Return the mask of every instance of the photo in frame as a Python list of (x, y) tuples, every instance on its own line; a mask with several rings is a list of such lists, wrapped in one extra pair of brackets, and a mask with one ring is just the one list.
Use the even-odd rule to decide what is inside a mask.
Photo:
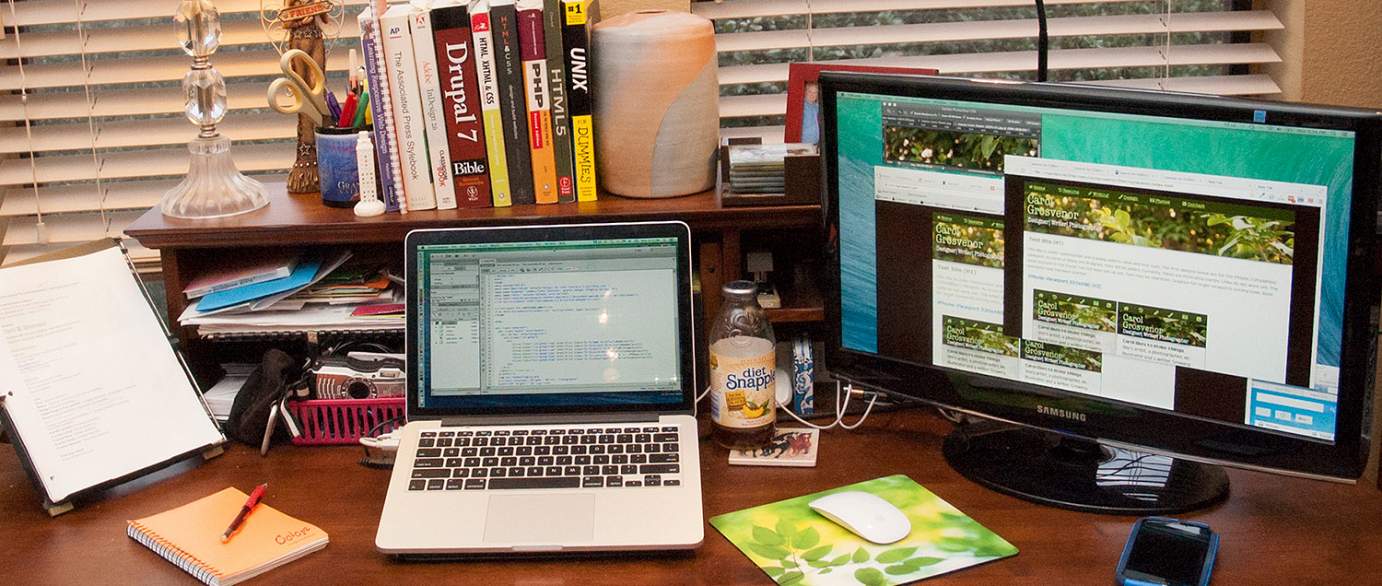
[(820, 108), (818, 82), (821, 71), (843, 71), (923, 75), (937, 74), (936, 70), (927, 68), (857, 65), (823, 62), (790, 63), (787, 93), (787, 106), (785, 118), (784, 142), (819, 144), (820, 126)]

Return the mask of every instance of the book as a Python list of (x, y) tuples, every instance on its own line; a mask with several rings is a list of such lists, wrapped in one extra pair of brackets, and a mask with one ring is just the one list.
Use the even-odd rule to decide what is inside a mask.
[(732, 465), (773, 466), (792, 467), (812, 467), (816, 466), (819, 443), (819, 430), (808, 428), (780, 428), (776, 428), (772, 438), (765, 447), (751, 450), (731, 450), (728, 462)]
[(223, 544), (220, 539), (222, 531), (240, 511), (248, 497), (243, 491), (230, 487), (187, 504), (147, 517), (127, 522), (127, 535), (204, 583), (213, 586), (228, 586), (244, 581), (326, 547), (330, 536), (320, 528), (285, 514), (262, 502), (255, 507), (232, 538)]
[(315, 278), (322, 263), (321, 257), (312, 257), (299, 262), (289, 276), (264, 282), (247, 285), (224, 291), (213, 293), (201, 298), (195, 307), (197, 312), (209, 312), (241, 304), (305, 286)]
[(391, 6), (379, 20), (387, 74), (387, 84), (390, 88), (403, 186), (408, 210), (427, 210), (436, 208), (436, 197), (430, 178), (421, 101), (418, 92), (418, 83), (411, 39), (409, 19), (412, 9), (407, 3)]
[(552, 138), (553, 132), (550, 111), (550, 102), (542, 9), (542, 0), (518, 0), (519, 37), (527, 115), (529, 126), (529, 144), (531, 151), (535, 197), (536, 203), (543, 204), (558, 203), (558, 193), (556, 167)]
[(373, 120), (373, 134), (379, 180), (382, 186), (381, 196), (388, 212), (406, 211), (406, 203), (401, 201), (403, 193), (400, 164), (393, 120), (391, 95), (383, 52), (379, 37), (378, 24), (371, 7), (366, 6), (357, 18), (361, 32), (361, 44)]
[(588, 28), (590, 0), (562, 0), (562, 5), (564, 62), (566, 69), (566, 94), (572, 129), (573, 169), (578, 201), (593, 201), (597, 199), (596, 166), (593, 127), (593, 97), (591, 89), (591, 72), (589, 54), (589, 35)]
[(475, 60), (487, 154), (491, 181), (492, 201), (494, 207), (507, 207), (512, 205), (511, 188), (509, 179), (503, 119), (501, 111), (491, 23), (488, 0), (474, 0), (470, 7), (470, 13), (475, 53)]
[(422, 115), (422, 122), (429, 174), (435, 195), (436, 209), (455, 209), (457, 205), (457, 193), (452, 176), (445, 118), (443, 108), (440, 64), (435, 46), (431, 15), (432, 11), (416, 9), (410, 13), (409, 21)]
[[(777, 583), (799, 585), (850, 583), (877, 585), (899, 584), (916, 581), (1018, 554), (1016, 547), (905, 475), (892, 475), (712, 517), (709, 522)], [(869, 492), (898, 507), (910, 522), (913, 531), (900, 541), (886, 545), (872, 544), (812, 510), (808, 503), (826, 495), (850, 491)]]
[(433, 9), (431, 15), (436, 61), (439, 67), (440, 96), (445, 128), (443, 142), (450, 157), (450, 174), (458, 205), (467, 208), (487, 207), (491, 205), (491, 184), (482, 117), (481, 101), (471, 29), (471, 19), (467, 7), (463, 4), (443, 6)]
[(214, 268), (191, 280), (184, 289), (185, 295), (190, 299), (197, 299), (207, 294), (288, 276), (297, 264), (300, 257), (299, 253), (279, 251), (265, 255), (240, 256), (219, 264)]
[(562, 26), (562, 8), (560, 0), (543, 0), (543, 13), (544, 41), (548, 72), (553, 151), (556, 166), (558, 201), (562, 203), (576, 202), (576, 194), (573, 171), (571, 127), (566, 95), (566, 71), (563, 57)]
[(106, 239), (0, 268), (0, 333), (0, 352), (1, 418), (22, 465), (52, 515), (69, 510), (72, 498), (122, 483), (189, 457), (212, 455), (226, 441), (199, 392), (131, 263), (116, 240)]
[(490, 7), (491, 33), (494, 42), (497, 84), (512, 202), (516, 204), (532, 204), (536, 202), (532, 170), (532, 158), (529, 144), (526, 99), (524, 89), (516, 7), (513, 0), (492, 0)]

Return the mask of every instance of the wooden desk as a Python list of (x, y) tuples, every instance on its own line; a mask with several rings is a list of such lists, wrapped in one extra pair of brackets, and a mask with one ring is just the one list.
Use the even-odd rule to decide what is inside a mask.
[[(478, 584), (769, 584), (768, 579), (707, 523), (704, 546), (689, 555), (672, 556), (422, 563), (400, 563), (374, 551), (373, 540), (390, 472), (358, 466), (359, 449), (277, 447), (265, 458), (238, 444), (218, 458), (150, 484), (137, 492), (126, 489), (52, 520), (37, 506), (38, 497), (24, 478), (12, 449), (0, 452), (0, 540), (7, 550), (0, 558), (0, 576), (35, 584), (130, 584), (195, 583), (189, 576), (125, 536), (125, 520), (158, 512), (233, 485), (246, 491), (259, 481), (271, 484), (265, 502), (324, 528), (332, 537), (328, 548), (269, 573), (256, 583), (293, 584), (351, 583), (357, 584), (471, 583)], [(819, 467), (808, 469), (728, 467), (724, 450), (702, 441), (705, 517), (893, 473), (906, 473), (1021, 549), (1018, 556), (933, 579), (926, 584), (1108, 584), (1133, 518), (1077, 513), (1034, 505), (982, 489), (953, 472), (940, 456), (940, 441), (950, 425), (925, 411), (877, 414), (856, 432), (831, 431), (824, 434)], [(1382, 517), (1382, 493), (1370, 487), (1334, 484), (1233, 470), (1233, 495), (1218, 507), (1185, 516), (1207, 522), (1223, 534), (1215, 584), (1296, 584), (1377, 583), (1376, 560), (1382, 559), (1382, 533), (1375, 528)]]

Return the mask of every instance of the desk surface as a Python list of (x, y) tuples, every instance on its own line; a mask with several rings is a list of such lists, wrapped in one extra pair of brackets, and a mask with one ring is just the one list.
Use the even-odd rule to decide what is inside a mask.
[[(28, 583), (195, 583), (187, 575), (124, 535), (126, 519), (149, 515), (233, 485), (248, 491), (257, 482), (269, 482), (266, 503), (321, 527), (332, 536), (328, 548), (267, 574), (272, 583), (419, 583), (446, 579), (489, 584), (710, 584), (769, 583), (767, 578), (707, 523), (704, 546), (690, 555), (628, 558), (411, 563), (397, 562), (376, 552), (372, 544), (390, 472), (358, 466), (360, 449), (277, 447), (265, 458), (239, 444), (220, 457), (146, 483), (138, 492), (127, 487), (52, 520), (37, 505), (37, 497), (22, 472), (12, 449), (0, 449), (0, 539), (7, 551), (0, 558), (0, 576), (24, 577)], [(809, 469), (729, 467), (724, 450), (702, 441), (705, 517), (880, 476), (904, 472), (1017, 546), (1022, 552), (1014, 557), (940, 577), (926, 583), (961, 584), (1035, 583), (1050, 584), (1108, 584), (1133, 518), (1078, 513), (1034, 505), (979, 488), (948, 468), (940, 454), (940, 441), (950, 425), (925, 411), (878, 414), (856, 432), (831, 431), (823, 434), (819, 467)], [(1382, 493), (1370, 487), (1334, 484), (1232, 470), (1232, 497), (1218, 507), (1186, 516), (1208, 522), (1223, 535), (1215, 583), (1220, 584), (1345, 583), (1376, 575), (1375, 561), (1382, 558), (1382, 533), (1374, 528), (1382, 515)]]

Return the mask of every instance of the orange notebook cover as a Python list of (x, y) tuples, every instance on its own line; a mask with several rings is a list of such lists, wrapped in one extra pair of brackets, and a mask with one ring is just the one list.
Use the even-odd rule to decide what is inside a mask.
[(128, 521), (128, 535), (208, 585), (227, 586), (243, 581), (325, 547), (329, 536), (318, 527), (291, 517), (263, 503), (257, 505), (228, 543), (220, 543), (222, 533), (246, 502), (248, 494), (234, 488), (227, 489), (179, 507), (146, 518)]

